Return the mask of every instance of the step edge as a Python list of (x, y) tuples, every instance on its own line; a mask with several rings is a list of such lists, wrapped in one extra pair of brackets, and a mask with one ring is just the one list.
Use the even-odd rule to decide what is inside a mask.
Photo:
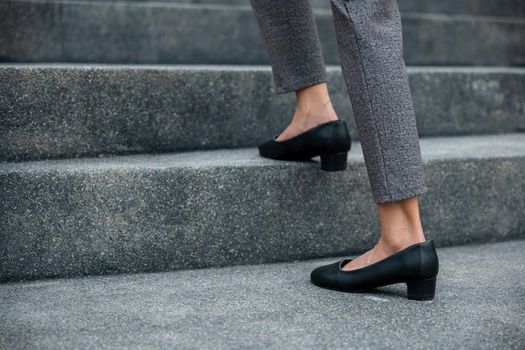
[[(0, 162), (0, 175), (23, 173), (64, 171), (71, 172), (131, 170), (159, 170), (182, 169), (267, 167), (304, 168), (310, 167), (317, 162), (285, 162), (262, 158), (258, 154), (257, 148), (249, 148), (203, 150), (183, 152), (152, 154), (145, 153), (141, 154), (94, 157)], [(490, 159), (516, 159), (525, 158), (525, 133), (509, 133), (505, 134), (425, 137), (420, 139), (423, 162), (428, 163), (446, 161), (462, 161)], [(350, 164), (363, 164), (364, 160), (359, 142), (353, 142), (349, 158)], [(438, 151), (435, 146), (440, 144), (449, 146), (443, 151)], [(478, 154), (471, 148), (478, 145)]]

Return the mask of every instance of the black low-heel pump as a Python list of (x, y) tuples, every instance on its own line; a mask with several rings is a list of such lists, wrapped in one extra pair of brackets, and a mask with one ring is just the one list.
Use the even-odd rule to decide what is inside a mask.
[(280, 160), (301, 161), (305, 161), (317, 156), (321, 157), (321, 169), (327, 171), (336, 171), (345, 170), (347, 166), (347, 156), (351, 146), (351, 138), (345, 121), (337, 120), (321, 124), (299, 135), (284, 141), (276, 141), (276, 137), (263, 143), (259, 147), (259, 153), (263, 157)]
[(338, 262), (316, 268), (311, 274), (311, 280), (314, 285), (325, 288), (348, 292), (364, 292), (382, 286), (399, 283), (407, 283), (407, 298), (414, 300), (432, 300), (435, 296), (436, 280), (439, 268), (439, 260), (433, 242), (429, 241), (412, 245), (380, 261), (365, 267), (348, 271), (341, 268), (352, 259), (344, 259)]

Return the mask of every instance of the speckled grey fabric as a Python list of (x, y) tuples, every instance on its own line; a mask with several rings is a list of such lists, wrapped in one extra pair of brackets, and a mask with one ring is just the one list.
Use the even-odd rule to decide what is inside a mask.
[(309, 0), (250, 0), (262, 33), (271, 65), (277, 93), (286, 93), (327, 81), (328, 80), (317, 28), (311, 5)]
[[(341, 66), (352, 104), (375, 202), (391, 202), (419, 195), (427, 191), (422, 164), (415, 116), (403, 54), (401, 22), (396, 0), (331, 0)], [(278, 93), (292, 92), (327, 80), (325, 67), (316, 27), (309, 0), (250, 0), (266, 44)]]

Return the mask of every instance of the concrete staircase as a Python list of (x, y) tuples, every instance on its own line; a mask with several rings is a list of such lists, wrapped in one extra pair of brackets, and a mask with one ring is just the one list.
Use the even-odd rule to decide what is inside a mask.
[[(258, 66), (206, 66), (200, 65), (174, 66), (55, 64), (0, 64), (0, 80), (4, 82), (0, 96), (0, 111), (4, 122), (0, 134), (0, 160), (15, 160), (59, 158), (113, 154), (185, 151), (225, 148), (254, 147), (288, 124), (293, 105), (293, 96), (274, 95), (270, 68)], [(517, 67), (409, 67), (409, 75), (421, 137), (481, 134), (500, 134), (525, 130), (525, 105), (522, 98), (525, 87), (525, 69)], [(340, 117), (350, 122), (352, 137), (358, 139), (346, 88), (339, 67), (328, 66), (331, 96)]]
[[(348, 309), (348, 305), (361, 305), (363, 296), (321, 291), (309, 285), (308, 273), (315, 265), (368, 249), (377, 238), (378, 229), (369, 185), (347, 93), (338, 65), (329, 0), (313, 0), (328, 68), (332, 98), (339, 116), (350, 123), (355, 142), (346, 172), (322, 173), (316, 161), (300, 163), (260, 159), (255, 146), (285, 127), (293, 110), (293, 96), (276, 95), (261, 38), (247, 0), (4, 0), (0, 6), (0, 282), (0, 348), (266, 348), (404, 348), (407, 340), (417, 348), (523, 348), (524, 333), (523, 241), (525, 231), (525, 3), (518, 0), (398, 0), (403, 20), (406, 58), (430, 192), (420, 200), (426, 234), (441, 247), (463, 245), (442, 249), (443, 267), (437, 302), (418, 309), (402, 298), (396, 286), (369, 297), (359, 309)], [(337, 334), (352, 331), (351, 342), (341, 342)], [(76, 277), (130, 273), (135, 275), (80, 278)], [(339, 310), (358, 317), (349, 323)], [(367, 326), (355, 321), (369, 315)], [(406, 324), (397, 323), (399, 309)]]
[[(1, 208), (0, 277), (2, 281), (183, 269), (296, 260), (350, 254), (364, 250), (378, 237), (372, 198), (359, 145), (355, 144), (348, 171), (335, 174), (321, 173), (315, 163), (276, 162), (259, 158), (255, 146), (285, 126), (293, 108), (293, 96), (275, 96), (271, 74), (255, 21), (246, 1), (59, 1), (15, 0), (1, 2), (0, 71), (0, 178)], [(401, 0), (410, 80), (417, 115), (430, 192), (421, 199), (426, 232), (442, 246), (525, 237), (525, 180), (525, 99), (525, 46), (525, 12), (520, 2), (506, 1), (495, 10), (492, 2), (467, 1), (457, 9), (449, 2)], [(329, 65), (331, 94), (340, 117), (350, 122), (354, 138), (358, 141), (348, 98), (339, 67)], [(335, 44), (328, 4), (314, 1), (328, 63), (336, 63)], [(434, 13), (447, 3), (448, 13)], [(493, 10), (498, 16), (485, 16)]]
[[(2, 279), (11, 280), (116, 273), (163, 271), (178, 269), (285, 261), (346, 254), (363, 250), (377, 238), (373, 204), (360, 148), (356, 144), (350, 158), (350, 170), (337, 174), (321, 173), (316, 163), (284, 163), (259, 159), (255, 148), (159, 155), (138, 155), (103, 158), (5, 163), (0, 165), (3, 199), (1, 206), (5, 221), (2, 226)], [(522, 237), (525, 187), (522, 175), (525, 171), (525, 134), (508, 134), (503, 136), (442, 137), (422, 139), (422, 147), (430, 192), (422, 201), (426, 232), (442, 246)]]
[[(80, 1), (62, 1), (8, 0), (0, 3), (0, 12), (6, 17), (0, 24), (0, 28), (5, 35), (0, 36), (0, 60), (14, 62), (155, 63), (184, 64), (267, 64), (267, 58), (263, 43), (252, 12), (246, 1), (242, 1), (243, 5), (231, 5), (230, 0), (223, 0), (221, 4), (198, 4), (173, 2), (122, 1), (114, 2), (86, 0)], [(525, 5), (520, 1), (516, 1), (514, 17), (474, 16), (462, 13), (440, 14), (433, 12), (420, 12), (425, 8), (424, 4), (440, 4), (437, 0), (426, 1), (412, 0), (407, 2), (402, 17), (405, 42), (405, 60), (408, 65), (525, 65)], [(337, 63), (336, 42), (330, 10), (326, 8), (317, 8), (316, 15), (327, 64)], [(447, 8), (457, 8), (454, 1), (445, 1)], [(480, 3), (475, 0), (469, 0), (469, 4)], [(505, 13), (505, 6), (501, 6), (500, 12)], [(497, 3), (488, 6), (491, 10)]]

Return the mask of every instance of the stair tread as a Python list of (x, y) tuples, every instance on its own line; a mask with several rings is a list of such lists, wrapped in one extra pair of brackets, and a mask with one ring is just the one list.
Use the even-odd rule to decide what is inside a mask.
[(440, 264), (436, 300), (428, 302), (409, 301), (404, 297), (406, 285), (400, 284), (379, 288), (377, 292), (356, 294), (336, 292), (315, 287), (309, 281), (309, 272), (318, 265), (334, 262), (336, 258), (298, 262), (183, 271), (168, 273), (127, 275), (0, 284), (0, 341), (8, 349), (105, 348), (151, 349), (188, 348), (210, 349), (241, 348), (317, 349), (322, 348), (374, 348), (406, 349), (407, 344), (414, 348), (474, 348), (478, 349), (523, 348), (525, 310), (523, 303), (525, 264), (525, 240), (499, 243), (438, 249)]
[[(157, 169), (183, 167), (233, 167), (285, 165), (290, 166), (311, 166), (311, 162), (287, 162), (277, 161), (260, 157), (256, 148), (242, 148), (238, 149), (227, 149), (204, 151), (197, 151), (161, 154), (144, 154), (104, 157), (64, 159), (0, 163), (0, 174), (14, 171), (79, 170), (120, 169), (124, 168), (139, 169)], [(420, 139), (421, 150), (424, 161), (440, 160), (521, 157), (525, 156), (525, 133), (508, 133), (510, 134), (431, 137), (425, 137)], [(348, 158), (350, 163), (363, 163), (363, 157), (360, 142), (353, 142), (351, 151)]]
[[(59, 62), (0, 62), (0, 68), (22, 69), (31, 68), (59, 68), (80, 69), (140, 69), (149, 70), (153, 69), (166, 70), (192, 70), (196, 71), (205, 70), (232, 71), (271, 71), (271, 66), (264, 64), (205, 64), (201, 63), (189, 64), (185, 64), (175, 63), (171, 64), (163, 63), (156, 64), (142, 63), (99, 63)], [(413, 71), (457, 72), (506, 72), (510, 73), (525, 74), (525, 67), (516, 66), (492, 65), (483, 66), (453, 65), (441, 66), (443, 65), (408, 65), (406, 70)], [(327, 71), (341, 71), (340, 65), (329, 64), (326, 67)]]
[[(155, 0), (55, 0), (4, 0), (8, 2), (31, 3), (31, 2), (44, 4), (57, 3), (67, 5), (99, 6), (112, 7), (147, 8), (159, 8), (185, 10), (213, 10), (233, 12), (253, 12), (248, 0), (243, 3), (232, 3), (227, 0), (223, 2), (194, 2)], [(482, 21), (502, 21), (520, 23), (525, 23), (522, 12), (513, 13), (514, 16), (507, 14), (477, 13), (460, 12), (456, 13), (452, 12), (426, 11), (420, 8), (415, 7), (406, 9), (400, 12), (402, 17), (418, 17), (432, 19), (448, 19)], [(331, 16), (332, 13), (330, 9), (317, 6), (312, 8), (315, 15)], [(525, 7), (521, 6), (520, 11)]]
[[(496, 4), (489, 0), (479, 1), (481, 0), (464, 0), (459, 3), (452, 0), (441, 1), (429, 0), (398, 0), (397, 3), (401, 12), (410, 11), (414, 12), (463, 14), (482, 15), (487, 15), (516, 16), (523, 17), (525, 14), (525, 6), (513, 0), (500, 1)], [(188, 4), (200, 4), (209, 5), (216, 4), (220, 5), (223, 4), (237, 6), (249, 5), (248, 0), (126, 0), (129, 2), (137, 2), (141, 3), (148, 2), (159, 2), (167, 4), (171, 3)], [(310, 0), (314, 9), (322, 9), (330, 7), (330, 1), (322, 0)], [(90, 1), (107, 1), (105, 0), (87, 0)], [(111, 0), (114, 1), (123, 1), (121, 0)]]

